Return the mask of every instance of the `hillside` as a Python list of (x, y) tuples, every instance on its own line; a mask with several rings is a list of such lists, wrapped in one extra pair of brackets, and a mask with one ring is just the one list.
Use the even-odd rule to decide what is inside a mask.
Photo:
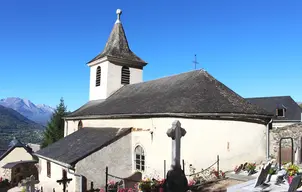
[(0, 101), (0, 105), (4, 106), (5, 107), (10, 108), (18, 112), (25, 117), (35, 122), (45, 126), (50, 119), (54, 111), (54, 108), (44, 104), (37, 104), (37, 105), (33, 103), (29, 100), (27, 99), (23, 99), (16, 97), (8, 97), (10, 98), (1, 99)]
[(19, 139), (23, 142), (26, 143), (30, 142), (33, 143), (40, 142), (42, 138), (42, 133), (44, 129), (44, 127), (28, 119), (16, 111), (14, 110), (0, 105), (0, 149), (7, 148), (8, 143), (15, 137)]

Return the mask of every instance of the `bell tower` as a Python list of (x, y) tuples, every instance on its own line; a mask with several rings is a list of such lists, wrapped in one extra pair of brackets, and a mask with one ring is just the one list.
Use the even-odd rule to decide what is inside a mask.
[(127, 40), (123, 26), (120, 19), (122, 12), (119, 8), (116, 12), (117, 16), (117, 19), (114, 25), (108, 40), (103, 51), (98, 55), (86, 64), (90, 67), (90, 89), (89, 100), (103, 100), (107, 98), (116, 91), (123, 86), (130, 84), (138, 83), (143, 81), (143, 67), (147, 65), (147, 63), (133, 53), (130, 48)]

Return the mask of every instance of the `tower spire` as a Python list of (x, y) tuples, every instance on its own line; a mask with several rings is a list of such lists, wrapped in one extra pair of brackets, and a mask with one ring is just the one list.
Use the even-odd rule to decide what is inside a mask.
[(129, 46), (120, 18), (122, 11), (121, 9), (116, 9), (117, 19), (114, 25), (108, 40), (103, 51), (98, 55), (90, 61), (89, 60), (88, 64), (104, 57), (107, 57), (108, 60), (118, 59), (120, 61), (126, 62), (129, 66), (141, 68), (148, 64), (132, 52)]

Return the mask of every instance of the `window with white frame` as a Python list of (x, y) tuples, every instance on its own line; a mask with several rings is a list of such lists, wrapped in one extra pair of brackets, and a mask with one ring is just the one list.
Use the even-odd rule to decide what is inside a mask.
[(135, 169), (141, 171), (145, 171), (145, 156), (143, 148), (141, 146), (137, 146), (135, 149)]

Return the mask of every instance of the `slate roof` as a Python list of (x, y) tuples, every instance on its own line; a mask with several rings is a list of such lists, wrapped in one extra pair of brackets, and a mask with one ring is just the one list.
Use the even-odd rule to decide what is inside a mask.
[(45, 157), (64, 163), (74, 166), (78, 161), (108, 145), (112, 143), (118, 139), (131, 132), (131, 128), (90, 128), (84, 127), (77, 131), (40, 150), (35, 153), (38, 157), (40, 156)]
[(0, 157), (7, 151), (3, 149), (2, 149), (0, 149)]
[[(260, 97), (250, 98), (246, 98), (249, 102), (253, 103), (261, 107), (274, 114), (275, 115), (273, 118), (273, 119), (278, 120), (296, 120), (301, 121), (301, 109), (297, 103), (289, 96), (276, 96), (274, 97)], [(284, 107), (286, 108), (285, 117), (277, 117), (276, 114), (276, 109), (280, 107)]]
[(88, 117), (97, 116), (98, 118), (104, 116), (116, 117), (135, 116), (151, 116), (156, 114), (160, 116), (164, 116), (168, 114), (182, 114), (185, 116), (191, 114), (213, 114), (217, 113), (224, 114), (232, 114), (263, 115), (268, 116), (272, 114), (258, 106), (254, 105), (250, 103), (220, 82), (204, 70), (195, 70), (193, 71), (184, 73), (155, 80), (134, 84), (125, 85), (105, 100), (103, 101), (91, 101), (67, 116), (67, 119), (73, 117)]
[(37, 163), (37, 161), (33, 160), (29, 160), (25, 161), (21, 161), (13, 162), (8, 163), (1, 167), (3, 168), (10, 169), (16, 166), (16, 165), (28, 163)]
[(104, 49), (102, 52), (90, 61), (87, 63), (90, 63), (104, 57), (109, 57), (126, 60), (135, 62), (135, 64), (129, 64), (126, 66), (132, 67), (136, 67), (141, 68), (147, 64), (147, 63), (133, 53), (130, 48), (128, 44), (128, 43), (122, 23), (118, 22), (120, 23), (115, 23), (111, 33)]

